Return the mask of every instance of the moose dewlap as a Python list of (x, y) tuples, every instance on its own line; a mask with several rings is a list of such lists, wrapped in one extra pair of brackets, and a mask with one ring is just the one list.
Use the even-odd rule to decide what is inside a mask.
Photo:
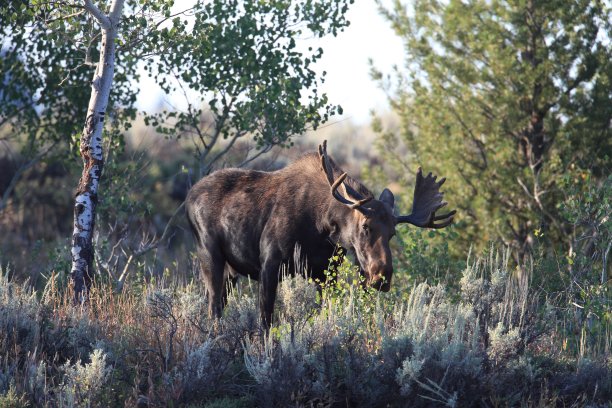
[[(455, 211), (436, 216), (436, 211), (445, 206), (440, 188), (446, 179), (437, 180), (431, 173), (424, 178), (420, 168), (417, 173), (412, 212), (406, 216), (394, 216), (394, 195), (386, 188), (377, 200), (366, 187), (342, 171), (328, 155), (324, 141), (316, 153), (307, 154), (283, 169), (272, 172), (237, 169), (225, 169), (217, 171), (199, 181), (190, 191), (186, 199), (187, 216), (196, 239), (198, 256), (209, 299), (209, 315), (220, 317), (226, 298), (226, 281), (235, 282), (240, 274), (259, 281), (260, 314), (264, 325), (270, 326), (277, 288), (281, 275), (281, 266), (291, 274), (305, 272), (314, 279), (325, 280), (325, 271), (338, 246), (353, 253), (367, 284), (381, 291), (389, 291), (393, 270), (389, 242), (395, 233), (397, 223), (409, 223), (422, 228), (444, 228), (452, 222)], [(295, 260), (295, 247), (300, 247), (300, 260)]]

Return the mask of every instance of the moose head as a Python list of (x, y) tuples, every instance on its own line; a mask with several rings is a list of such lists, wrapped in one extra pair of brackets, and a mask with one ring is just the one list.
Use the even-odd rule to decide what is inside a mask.
[(441, 215), (436, 215), (437, 211), (446, 206), (448, 202), (442, 201), (443, 193), (439, 191), (446, 179), (442, 177), (439, 181), (430, 173), (424, 177), (420, 167), (417, 173), (411, 214), (396, 216), (393, 211), (395, 198), (391, 191), (385, 187), (378, 200), (369, 195), (365, 196), (345, 182), (348, 173), (343, 173), (334, 180), (334, 165), (327, 153), (326, 140), (319, 147), (319, 156), (322, 168), (330, 187), (331, 196), (344, 206), (347, 210), (331, 215), (332, 237), (343, 247), (353, 252), (365, 278), (365, 284), (385, 292), (389, 291), (393, 272), (392, 258), (389, 243), (395, 232), (396, 224), (407, 223), (423, 228), (443, 228), (451, 224), (456, 211), (451, 211)]

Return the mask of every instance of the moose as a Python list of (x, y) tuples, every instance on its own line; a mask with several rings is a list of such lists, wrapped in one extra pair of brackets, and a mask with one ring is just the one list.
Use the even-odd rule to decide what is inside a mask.
[(259, 281), (259, 306), (261, 318), (265, 327), (270, 327), (277, 289), (283, 265), (290, 274), (301, 272), (294, 255), (295, 247), (299, 247), (308, 274), (314, 279), (325, 280), (324, 272), (338, 247), (353, 254), (366, 284), (384, 292), (389, 291), (393, 272), (392, 257), (389, 242), (394, 235), (396, 224), (407, 223), (423, 228), (443, 228), (451, 224), (456, 211), (436, 216), (436, 212), (447, 204), (440, 189), (446, 178), (439, 179), (430, 173), (424, 178), (420, 167), (417, 174), (411, 215), (394, 216), (394, 194), (388, 189), (384, 189), (378, 200), (362, 183), (346, 175), (327, 154), (327, 144), (325, 140), (315, 153), (306, 154), (285, 168), (271, 172), (230, 168), (219, 170), (203, 178), (192, 187), (186, 198), (186, 213), (196, 241), (197, 251), (209, 300), (209, 316), (220, 317), (226, 300), (227, 282), (235, 283), (240, 274)]

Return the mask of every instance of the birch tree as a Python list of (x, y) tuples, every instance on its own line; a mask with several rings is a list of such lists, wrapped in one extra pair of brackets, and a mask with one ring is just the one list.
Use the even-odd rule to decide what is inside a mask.
[[(0, 154), (16, 158), (15, 171), (2, 175), (9, 178), (8, 184), (0, 194), (0, 212), (8, 211), (14, 213), (21, 212), (28, 216), (34, 201), (31, 188), (24, 187), (24, 180), (32, 170), (40, 171), (42, 167), (55, 163), (67, 169), (71, 164), (71, 157), (67, 154), (69, 147), (76, 145), (88, 104), (89, 94), (87, 85), (92, 79), (92, 66), (91, 59), (97, 57), (97, 46), (99, 39), (94, 31), (94, 20), (82, 7), (81, 3), (70, 4), (46, 2), (42, 3), (15, 1), (0, 5), (0, 36), (2, 40), (0, 55)], [(130, 101), (134, 99), (134, 91), (126, 87), (127, 80), (132, 76), (134, 67), (124, 63), (120, 68), (121, 75), (115, 78), (111, 99), (114, 106), (122, 106), (122, 111), (113, 115), (120, 121), (133, 115)]]
[(124, 0), (113, 0), (108, 15), (99, 9), (91, 0), (84, 0), (84, 7), (97, 21), (101, 30), (101, 36), (100, 55), (91, 84), (91, 95), (80, 143), (80, 151), (83, 162), (83, 171), (77, 187), (74, 209), (74, 226), (71, 249), (72, 260), (71, 275), (75, 301), (80, 302), (86, 300), (92, 276), (92, 270), (94, 253), (92, 241), (96, 215), (96, 205), (98, 201), (98, 189), (104, 164), (102, 141), (102, 134), (108, 101), (113, 79), (115, 64), (115, 41), (124, 4)]

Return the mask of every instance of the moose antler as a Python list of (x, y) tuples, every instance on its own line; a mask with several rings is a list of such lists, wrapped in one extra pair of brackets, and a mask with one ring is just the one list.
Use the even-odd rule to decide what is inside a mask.
[[(410, 215), (396, 217), (396, 223), (409, 223), (422, 228), (430, 228), (439, 229), (450, 225), (457, 210), (454, 210), (442, 215), (436, 216), (435, 212), (449, 203), (442, 201), (443, 193), (439, 190), (446, 180), (445, 177), (436, 182), (436, 177), (430, 173), (424, 178), (420, 167), (417, 173), (416, 183), (414, 193), (412, 212)], [(434, 223), (437, 221), (443, 221), (440, 223)]]
[(327, 142), (325, 139), (322, 144), (318, 148), (319, 155), (321, 162), (321, 164), (331, 188), (332, 195), (335, 199), (343, 204), (348, 206), (352, 209), (356, 209), (371, 200), (371, 197), (367, 197), (354, 202), (348, 199), (338, 192), (338, 187), (343, 183), (347, 176), (346, 172), (341, 175), (334, 181), (333, 170), (326, 150)]

